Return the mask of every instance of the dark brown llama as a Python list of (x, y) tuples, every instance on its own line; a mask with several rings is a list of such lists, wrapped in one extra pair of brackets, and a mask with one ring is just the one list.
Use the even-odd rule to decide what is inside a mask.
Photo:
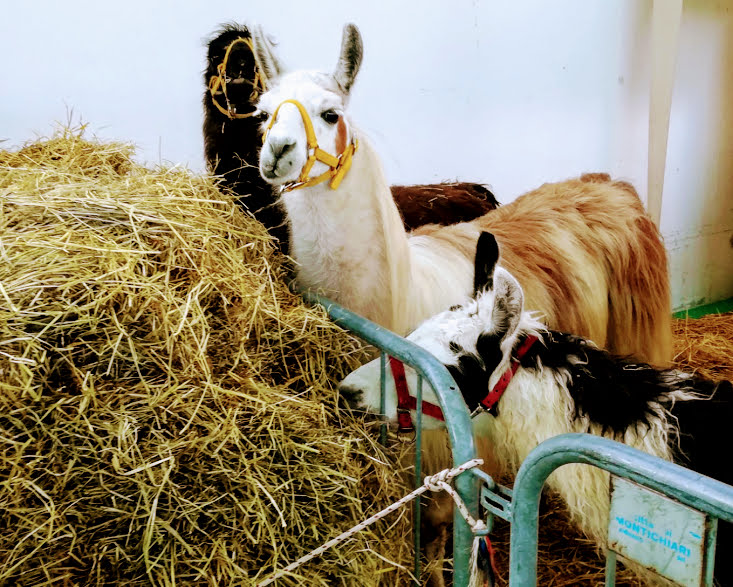
[(232, 192), (241, 206), (251, 212), (279, 242), (283, 252), (288, 252), (288, 232), (284, 210), (272, 188), (261, 178), (258, 167), (259, 150), (261, 143), (259, 126), (261, 121), (254, 115), (256, 102), (263, 87), (257, 76), (258, 70), (251, 47), (251, 34), (245, 26), (229, 24), (223, 26), (208, 44), (207, 65), (204, 80), (207, 88), (204, 97), (204, 122), (203, 127), (205, 158), (209, 170), (222, 178), (222, 186)]
[[(207, 67), (204, 80), (207, 88), (204, 97), (204, 136), (205, 158), (210, 171), (222, 177), (222, 186), (232, 192), (241, 206), (254, 214), (278, 241), (283, 252), (289, 252), (289, 237), (285, 212), (271, 186), (261, 178), (258, 167), (259, 151), (262, 143), (259, 119), (254, 115), (256, 102), (266, 83), (262, 78), (253, 54), (251, 33), (245, 25), (231, 23), (221, 27), (208, 44)], [(408, 231), (427, 224), (448, 225), (471, 220), (497, 208), (499, 204), (491, 191), (483, 185), (473, 183), (446, 183), (391, 187), (393, 198)]]

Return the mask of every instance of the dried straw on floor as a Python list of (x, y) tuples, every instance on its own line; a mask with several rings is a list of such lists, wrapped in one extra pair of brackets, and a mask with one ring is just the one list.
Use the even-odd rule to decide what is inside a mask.
[[(322, 310), (307, 307), (286, 288), (284, 260), (274, 252), (263, 226), (243, 214), (209, 179), (178, 169), (148, 169), (133, 163), (131, 146), (83, 140), (81, 133), (65, 130), (50, 140), (0, 154), (0, 505), (0, 584), (9, 585), (197, 585), (251, 585), (407, 493), (391, 454), (386, 454), (371, 440), (375, 436), (337, 412), (334, 383), (362, 359), (360, 344), (330, 323)], [(401, 585), (409, 578), (397, 565), (410, 565), (408, 512), (377, 525), (278, 583), (282, 585)]]
[(700, 375), (715, 380), (733, 380), (733, 312), (721, 314), (710, 314), (696, 319), (690, 318), (674, 320), (674, 338), (675, 364), (678, 368), (695, 372)]

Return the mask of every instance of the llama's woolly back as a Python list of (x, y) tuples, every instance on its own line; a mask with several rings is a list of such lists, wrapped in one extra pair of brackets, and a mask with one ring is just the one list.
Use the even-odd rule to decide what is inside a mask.
[(539, 312), (548, 327), (579, 334), (616, 353), (633, 355), (654, 364), (663, 365), (669, 362), (672, 352), (671, 311), (666, 255), (659, 231), (645, 212), (636, 192), (627, 182), (612, 181), (606, 174), (589, 174), (577, 179), (545, 184), (512, 202), (468, 224), (442, 228), (424, 227), (412, 233), (450, 240), (467, 247), (470, 242), (474, 248), (478, 233), (483, 230), (493, 233), (501, 248), (501, 262), (519, 281), (525, 293), (526, 307)]

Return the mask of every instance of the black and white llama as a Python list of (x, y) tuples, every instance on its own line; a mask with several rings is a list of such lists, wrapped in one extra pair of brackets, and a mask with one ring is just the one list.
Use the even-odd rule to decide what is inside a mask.
[[(503, 470), (489, 473), (514, 475), (531, 450), (544, 440), (563, 433), (582, 432), (611, 438), (733, 486), (733, 469), (728, 452), (730, 445), (730, 427), (733, 420), (733, 386), (729, 381), (715, 382), (673, 369), (659, 369), (602, 351), (585, 338), (546, 329), (540, 321), (523, 310), (523, 292), (513, 275), (497, 265), (499, 250), (492, 234), (483, 232), (476, 247), (475, 297), (424, 322), (407, 338), (429, 351), (448, 368), (458, 385), (470, 411), (493, 406), (474, 418), (473, 431), (479, 446), (490, 453), (482, 456)], [(591, 466), (577, 464), (564, 466), (550, 476), (548, 486), (562, 496), (575, 523), (601, 546), (606, 541), (609, 512), (609, 473)], [(341, 384), (341, 394), (355, 408), (375, 413), (380, 412), (379, 361), (373, 361), (350, 374)], [(719, 524), (715, 577), (723, 585), (733, 585), (733, 529), (729, 523)], [(386, 417), (397, 422), (397, 394), (394, 381), (387, 379)], [(411, 368), (405, 366), (408, 388), (415, 390), (417, 376)], [(424, 427), (442, 428), (441, 420), (423, 415)], [(432, 389), (425, 385), (424, 401), (438, 403)], [(508, 380), (502, 395), (497, 399), (498, 382)]]

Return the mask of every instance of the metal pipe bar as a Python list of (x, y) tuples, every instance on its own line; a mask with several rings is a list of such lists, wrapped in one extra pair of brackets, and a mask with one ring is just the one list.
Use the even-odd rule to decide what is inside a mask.
[[(306, 301), (320, 305), (325, 308), (332, 320), (361, 338), (412, 367), (429, 382), (435, 393), (446, 420), (454, 465), (459, 465), (477, 457), (473, 436), (471, 418), (459, 389), (446, 367), (423, 349), (392, 332), (350, 311), (329, 299), (309, 291), (300, 291)], [(468, 585), (470, 576), (470, 558), (473, 536), (470, 527), (455, 507), (454, 512), (454, 586)], [(455, 478), (454, 483), (456, 489), (472, 516), (478, 518), (479, 480), (475, 475), (463, 474)]]

